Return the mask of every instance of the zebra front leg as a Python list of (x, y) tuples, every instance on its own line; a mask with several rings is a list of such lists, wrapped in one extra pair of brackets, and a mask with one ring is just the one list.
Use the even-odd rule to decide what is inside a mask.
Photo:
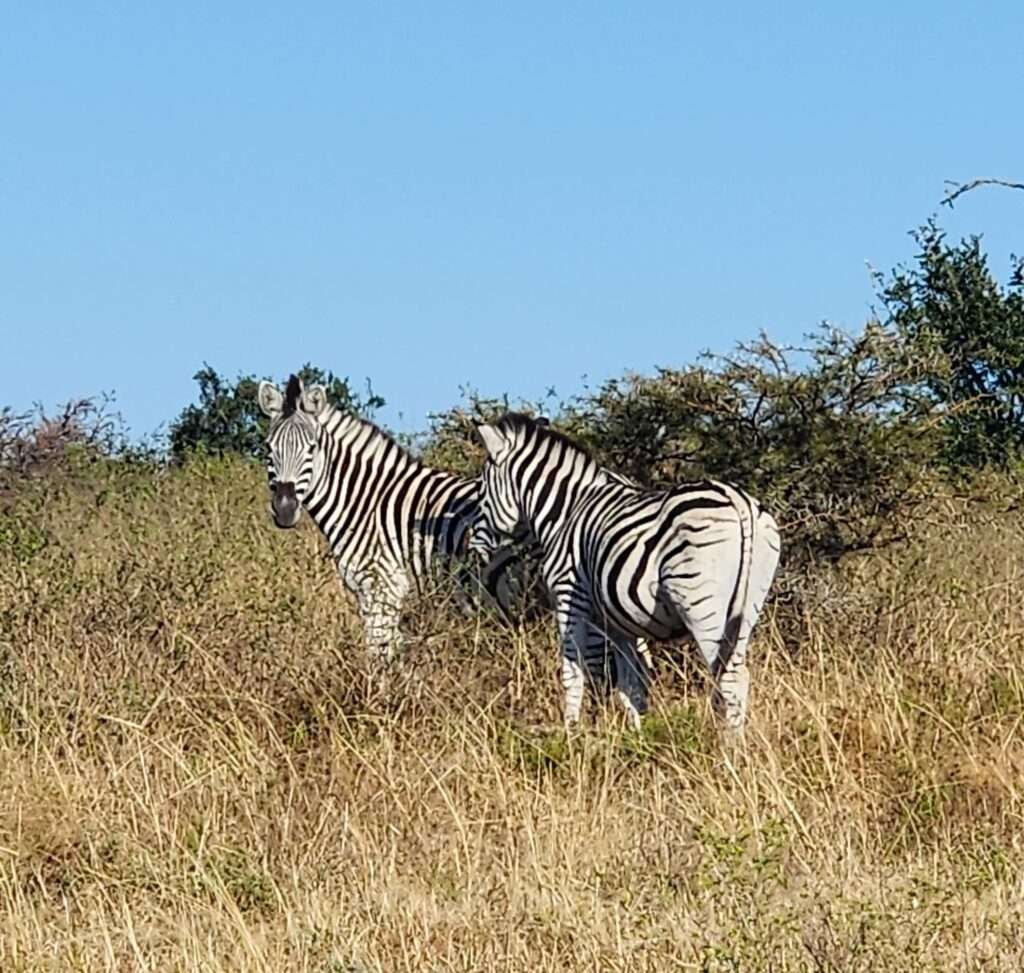
[(585, 667), (589, 621), (588, 616), (566, 598), (559, 598), (556, 610), (561, 637), (562, 657), (561, 678), (564, 696), (564, 722), (567, 729), (573, 728), (579, 721), (587, 678)]
[(383, 669), (394, 660), (401, 646), (400, 620), (401, 610), (401, 601), (376, 587), (364, 589), (359, 593), (359, 606), (364, 628), (364, 638), (371, 667), (375, 670)]
[(563, 718), (567, 729), (574, 727), (579, 721), (586, 682), (585, 672), (579, 660), (577, 643), (573, 635), (563, 639), (561, 679), (564, 699)]
[(379, 668), (391, 663), (397, 655), (401, 645), (401, 635), (399, 625), (399, 610), (387, 605), (378, 605), (363, 615), (365, 637), (368, 655), (373, 666)]
[(653, 660), (647, 639), (643, 638), (637, 638), (635, 643), (635, 647), (649, 674), (653, 669)]

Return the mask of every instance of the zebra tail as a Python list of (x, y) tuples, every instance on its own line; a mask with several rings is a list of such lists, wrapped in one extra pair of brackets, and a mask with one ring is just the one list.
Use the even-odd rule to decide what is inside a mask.
[(719, 645), (719, 650), (711, 673), (716, 677), (728, 667), (739, 639), (749, 596), (756, 516), (751, 499), (743, 492), (729, 488), (730, 497), (740, 521), (740, 562), (727, 620)]

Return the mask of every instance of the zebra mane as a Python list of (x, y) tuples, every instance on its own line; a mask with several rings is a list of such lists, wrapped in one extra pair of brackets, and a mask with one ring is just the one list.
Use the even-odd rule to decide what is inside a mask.
[(294, 414), (297, 410), (302, 392), (302, 386), (300, 380), (296, 375), (292, 374), (289, 378), (285, 392), (282, 410), (282, 415), (286, 416)]
[(328, 402), (321, 418), (324, 428), (328, 435), (343, 434), (343, 430), (356, 428), (370, 431), (370, 441), (382, 443), (412, 466), (425, 467), (423, 461), (405, 446), (397, 441), (393, 435), (373, 422), (354, 413), (344, 411)]
[(592, 452), (565, 434), (550, 427), (546, 418), (535, 418), (522, 413), (509, 412), (493, 423), (495, 427), (509, 435), (513, 435), (518, 432), (541, 439), (553, 440), (577, 452), (596, 465), (607, 480), (637, 490), (645, 490), (643, 486), (624, 474), (608, 468), (595, 457)]
[(518, 432), (541, 439), (553, 440), (581, 454), (596, 464), (601, 465), (589, 450), (565, 434), (551, 427), (546, 418), (534, 418), (523, 413), (509, 412), (504, 415), (493, 423), (494, 427), (507, 434), (513, 435)]
[[(328, 401), (320, 418), (320, 425), (330, 433), (340, 430), (344, 426), (370, 430), (372, 441), (382, 441), (399, 454), (410, 463), (420, 466), (424, 465), (422, 461), (396, 440), (393, 435), (372, 422), (354, 413), (342, 410)], [(285, 391), (283, 407), (278, 422), (298, 412), (303, 389), (301, 382), (293, 373), (289, 378)]]

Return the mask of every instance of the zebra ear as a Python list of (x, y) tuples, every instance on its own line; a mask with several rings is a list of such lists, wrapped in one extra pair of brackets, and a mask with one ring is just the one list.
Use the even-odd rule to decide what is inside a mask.
[(258, 393), (258, 402), (263, 413), (269, 417), (274, 417), (282, 413), (284, 401), (282, 393), (273, 383), (264, 380), (260, 382)]
[(489, 455), (493, 458), (497, 457), (507, 445), (505, 437), (495, 426), (487, 424), (479, 424), (476, 428), (479, 435)]
[(327, 404), (327, 400), (326, 389), (321, 385), (317, 385), (304, 389), (301, 400), (301, 407), (303, 411), (313, 416), (317, 416), (323, 411)]

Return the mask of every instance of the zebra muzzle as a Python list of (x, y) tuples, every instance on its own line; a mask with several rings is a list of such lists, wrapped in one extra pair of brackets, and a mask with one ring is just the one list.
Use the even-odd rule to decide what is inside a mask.
[(277, 482), (274, 488), (271, 505), (272, 514), (276, 525), (282, 528), (288, 528), (295, 527), (299, 520), (300, 512), (299, 503), (296, 495), (294, 483), (286, 482)]

